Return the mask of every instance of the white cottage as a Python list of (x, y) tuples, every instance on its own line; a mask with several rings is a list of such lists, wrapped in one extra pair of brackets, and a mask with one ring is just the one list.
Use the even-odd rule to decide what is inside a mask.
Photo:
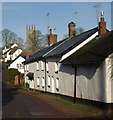
[[(72, 21), (69, 25), (69, 38), (53, 44), (51, 46), (39, 51), (24, 62), (25, 66), (29, 66), (29, 71), (25, 72), (25, 77), (26, 81), (29, 81), (30, 76), (33, 76), (34, 84), (33, 82), (34, 89), (43, 91), (53, 93), (69, 96), (75, 98), (79, 98), (102, 102), (107, 103), (111, 103), (113, 102), (113, 98), (111, 95), (112, 87), (113, 72), (112, 74), (113, 67), (112, 63), (113, 59), (112, 60), (113, 46), (113, 31), (109, 32), (106, 28), (106, 23), (105, 23), (103, 15), (102, 14), (101, 19), (101, 20), (99, 24), (99, 27), (94, 28), (83, 33), (79, 35), (76, 35), (74, 31), (75, 24)], [(42, 69), (42, 64), (43, 62), (44, 69)], [(29, 78), (27, 78), (28, 73), (29, 73)], [(52, 36), (52, 41), (54, 41)], [(29, 84), (31, 84), (30, 81)], [(48, 42), (51, 43), (53, 42)]]
[(24, 67), (22, 63), (23, 62), (24, 62), (26, 58), (24, 57), (26, 56), (24, 56), (21, 54), (13, 60), (10, 64), (8, 68), (9, 69), (14, 68), (15, 69), (19, 69), (17, 70), (21, 73), (24, 73)]
[(3, 47), (2, 53), (3, 61), (6, 62), (10, 60), (14, 60), (22, 51), (19, 46), (19, 45), (15, 43), (11, 43), (7, 45), (8, 46)]

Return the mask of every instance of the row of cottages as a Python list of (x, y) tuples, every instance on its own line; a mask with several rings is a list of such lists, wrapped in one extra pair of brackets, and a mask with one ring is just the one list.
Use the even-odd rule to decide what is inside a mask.
[(69, 37), (61, 41), (57, 42), (56, 41), (57, 36), (50, 31), (48, 44), (49, 46), (39, 51), (35, 54), (30, 57), (24, 62), (25, 70), (25, 83), (29, 84), (30, 89), (32, 89), (53, 93), (68, 96), (75, 98), (87, 99), (89, 100), (98, 101), (106, 103), (113, 103), (113, 96), (111, 93), (113, 90), (113, 35), (113, 31), (108, 31), (106, 28), (106, 22), (104, 21), (104, 17), (105, 16), (101, 15), (101, 19), (99, 23), (99, 26), (82, 33), (83, 34), (77, 35), (75, 33), (75, 25), (72, 21), (68, 26), (69, 30)]

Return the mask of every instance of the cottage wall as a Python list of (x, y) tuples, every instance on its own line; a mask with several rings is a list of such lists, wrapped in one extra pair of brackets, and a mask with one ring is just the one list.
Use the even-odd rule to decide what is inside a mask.
[[(34, 63), (34, 74), (35, 86), (35, 90), (45, 91), (45, 61), (41, 60), (39, 61)], [(38, 64), (38, 65), (37, 66), (37, 64)]]
[[(19, 72), (24, 73), (24, 69), (22, 63), (22, 62), (26, 60), (24, 58), (20, 56), (18, 59), (17, 59), (11, 64), (10, 65), (8, 68), (8, 69), (13, 68), (18, 69)], [(20, 64), (21, 66), (19, 69), (17, 66), (17, 64)]]
[(76, 83), (76, 92), (77, 98), (81, 98), (86, 99), (98, 101), (102, 102), (109, 103), (113, 102), (112, 100), (113, 98), (111, 95), (111, 90), (113, 90), (112, 86), (113, 84), (111, 81), (112, 81), (111, 76), (111, 58), (107, 57), (109, 58), (107, 58), (99, 65), (85, 65), (77, 66), (77, 70)]
[(67, 64), (68, 65), (62, 64), (60, 64), (59, 74), (60, 84), (59, 82), (60, 86), (60, 94), (68, 96), (74, 97), (74, 92), (75, 78), (75, 69), (71, 66), (73, 65)]
[[(59, 94), (68, 96), (72, 96), (73, 98), (74, 94), (74, 68), (70, 65), (65, 65), (58, 62), (59, 60), (59, 58), (55, 58), (53, 59), (47, 59), (48, 67), (49, 71), (46, 73), (47, 77), (47, 91), (50, 92)], [(55, 65), (56, 63), (58, 63), (58, 69), (57, 73), (56, 71), (55, 68), (56, 70)], [(48, 86), (48, 79), (50, 76), (50, 86)]]

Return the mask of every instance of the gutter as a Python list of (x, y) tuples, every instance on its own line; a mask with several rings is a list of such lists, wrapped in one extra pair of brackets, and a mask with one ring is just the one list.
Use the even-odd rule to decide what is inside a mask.
[(47, 92), (47, 84), (46, 86), (47, 82), (46, 71), (46, 60), (47, 59), (43, 58), (45, 63), (45, 92)]
[(72, 64), (72, 66), (75, 70), (74, 81), (74, 95), (73, 102), (75, 105), (76, 101), (76, 75), (77, 71), (76, 66)]

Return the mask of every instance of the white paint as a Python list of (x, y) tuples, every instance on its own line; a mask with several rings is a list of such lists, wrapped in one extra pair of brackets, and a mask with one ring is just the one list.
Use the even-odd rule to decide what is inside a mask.
[(53, 76), (52, 75), (51, 80), (51, 81), (52, 93), (56, 93), (55, 92), (54, 80)]
[(14, 43), (11, 47), (11, 48), (18, 47), (18, 44)]
[(10, 60), (14, 60), (17, 56), (18, 58), (18, 54), (19, 56), (22, 52), (22, 50), (20, 49), (18, 49), (11, 55)]
[(25, 59), (24, 58), (20, 56), (19, 58), (18, 58), (11, 64), (10, 65), (8, 68), (8, 69), (13, 68), (18, 69), (19, 72), (24, 73), (24, 68), (17, 68), (17, 64), (23, 64), (21, 63), (25, 61)]
[(83, 42), (70, 51), (62, 56), (62, 57), (60, 61), (60, 62), (64, 60), (74, 53), (75, 52), (77, 51), (89, 42), (98, 35), (98, 32), (97, 32)]

